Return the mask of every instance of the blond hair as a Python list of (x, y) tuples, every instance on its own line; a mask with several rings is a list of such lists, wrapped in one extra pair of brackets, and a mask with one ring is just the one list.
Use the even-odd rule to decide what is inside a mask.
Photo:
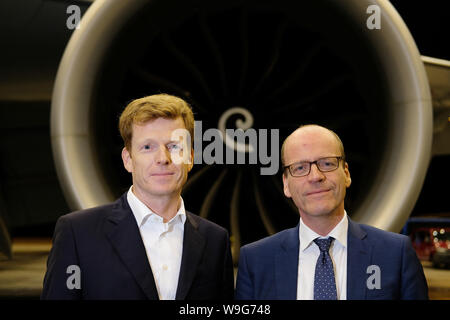
[(193, 146), (194, 132), (194, 118), (192, 110), (189, 104), (181, 98), (166, 94), (157, 94), (134, 100), (128, 104), (122, 113), (119, 120), (119, 130), (127, 150), (131, 151), (131, 147), (133, 124), (138, 124), (140, 125), (152, 120), (159, 118), (174, 119), (181, 117), (184, 122), (186, 128), (190, 134), (191, 140), (191, 146)]

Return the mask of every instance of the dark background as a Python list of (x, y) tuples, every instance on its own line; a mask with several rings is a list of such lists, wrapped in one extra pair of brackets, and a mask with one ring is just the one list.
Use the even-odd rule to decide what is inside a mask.
[[(55, 75), (66, 44), (73, 32), (65, 27), (67, 16), (66, 9), (69, 4), (77, 4), (85, 11), (90, 3), (85, 1), (71, 1), (3, 0), (0, 4), (0, 41), (1, 45), (0, 62), (0, 213), (10, 232), (11, 237), (34, 236), (51, 236), (57, 218), (70, 211), (61, 190), (54, 166), (50, 141), (50, 118), (51, 94)], [(446, 1), (415, 2), (403, 0), (392, 1), (410, 30), (422, 55), (450, 60), (450, 51), (448, 46), (450, 13), (445, 6)], [(432, 158), (423, 188), (412, 215), (443, 215), (450, 216), (450, 203), (448, 199), (449, 164), (450, 160), (449, 155)]]

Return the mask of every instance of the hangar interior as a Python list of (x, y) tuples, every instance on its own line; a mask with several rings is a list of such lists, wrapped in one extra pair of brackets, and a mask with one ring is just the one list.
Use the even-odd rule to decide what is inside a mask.
[[(277, 128), (281, 141), (300, 124), (317, 123), (332, 128), (340, 135), (345, 145), (353, 181), (346, 198), (346, 208), (354, 220), (395, 232), (403, 232), (409, 219), (420, 217), (418, 227), (450, 234), (450, 205), (446, 183), (450, 177), (450, 51), (448, 45), (450, 13), (436, 0), (425, 5), (398, 0), (379, 1), (382, 11), (380, 29), (370, 29), (367, 24), (367, 1), (348, 1), (344, 4), (334, 1), (213, 1), (129, 1), (123, 6), (120, 1), (8, 0), (0, 3), (0, 37), (4, 48), (0, 54), (0, 151), (0, 299), (39, 299), (56, 219), (69, 212), (110, 202), (128, 189), (131, 181), (120, 159), (121, 139), (117, 129), (118, 115), (129, 100), (157, 92), (173, 93), (189, 101), (204, 130), (218, 127), (219, 119), (232, 108), (241, 107), (251, 115), (254, 129)], [(260, 175), (261, 164), (200, 164), (195, 166), (182, 193), (189, 209), (227, 228), (231, 235), (232, 252), (235, 265), (241, 246), (296, 224), (299, 216), (292, 203), (283, 195), (281, 173)], [(432, 299), (450, 299), (450, 269), (436, 268), (425, 257), (423, 263)], [(236, 112), (226, 119), (226, 128), (235, 128), (238, 119), (248, 120), (248, 114)], [(83, 18), (78, 29), (70, 27), (74, 11), (68, 11), (69, 5), (75, 5)]]

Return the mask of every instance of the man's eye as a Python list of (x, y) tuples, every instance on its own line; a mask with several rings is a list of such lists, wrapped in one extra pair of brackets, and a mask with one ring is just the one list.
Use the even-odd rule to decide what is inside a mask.
[(143, 148), (145, 150), (150, 150), (151, 148), (151, 146), (149, 145), (144, 145)]
[(182, 149), (180, 145), (176, 144), (172, 144), (168, 146), (169, 151), (178, 151)]
[(331, 161), (327, 160), (325, 160), (320, 163), (321, 166), (326, 168), (327, 167), (331, 167), (335, 166), (335, 163)]
[(302, 164), (294, 166), (294, 171), (302, 171), (304, 170), (304, 166), (305, 165)]

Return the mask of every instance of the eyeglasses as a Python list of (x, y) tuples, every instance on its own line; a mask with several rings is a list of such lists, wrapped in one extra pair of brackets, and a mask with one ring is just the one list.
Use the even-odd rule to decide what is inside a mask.
[(294, 163), (290, 165), (284, 166), (283, 169), (288, 168), (290, 173), (293, 177), (300, 177), (309, 175), (311, 168), (312, 164), (316, 164), (317, 167), (320, 172), (329, 172), (338, 169), (340, 160), (344, 160), (344, 157), (340, 156), (335, 157), (327, 157), (321, 158), (311, 162), (306, 161)]

